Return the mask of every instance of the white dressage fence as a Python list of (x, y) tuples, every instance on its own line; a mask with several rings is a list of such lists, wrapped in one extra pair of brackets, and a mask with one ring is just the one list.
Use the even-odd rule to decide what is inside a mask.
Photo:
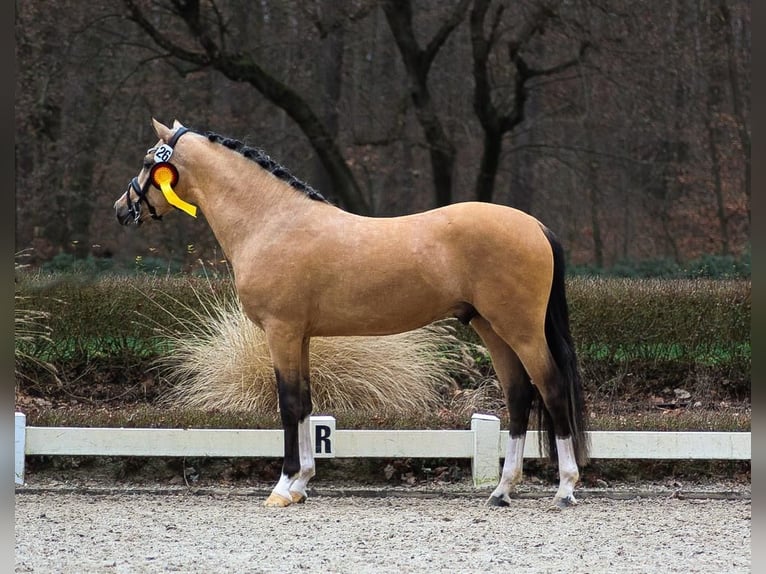
[[(15, 413), (15, 484), (24, 484), (25, 455), (138, 456), (193, 457), (283, 457), (283, 430), (223, 429), (88, 428), (64, 427), (27, 427), (24, 413)], [(494, 486), (499, 479), (499, 461), (504, 456), (508, 437), (507, 431), (501, 431), (499, 418), (491, 415), (476, 414), (472, 417), (470, 430), (337, 430), (334, 416), (311, 416), (312, 434), (316, 458), (471, 458), (473, 482), (476, 487)], [(751, 460), (751, 432), (665, 432), (643, 431), (593, 431), (589, 433), (592, 459), (692, 459)], [(537, 431), (530, 431), (525, 445), (524, 458), (540, 458)]]

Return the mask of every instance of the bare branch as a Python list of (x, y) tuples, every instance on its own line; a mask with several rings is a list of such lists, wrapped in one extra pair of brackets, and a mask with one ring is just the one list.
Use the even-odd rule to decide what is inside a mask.
[(463, 20), (467, 8), (471, 0), (460, 0), (460, 1), (448, 18), (442, 25), (428, 44), (423, 53), (423, 64), (426, 68), (425, 73), (429, 69), (433, 61), (439, 50), (449, 37), (454, 30)]
[(199, 66), (204, 67), (210, 64), (210, 58), (206, 55), (201, 53), (188, 51), (168, 40), (167, 37), (153, 26), (133, 0), (122, 0), (129, 11), (129, 19), (139, 25), (150, 37), (156, 44), (170, 55), (186, 61), (194, 63)]
[(581, 63), (585, 57), (587, 50), (592, 46), (590, 42), (586, 40), (581, 43), (579, 48), (578, 55), (572, 59), (548, 68), (542, 68), (538, 69), (526, 67), (527, 78), (555, 75)]

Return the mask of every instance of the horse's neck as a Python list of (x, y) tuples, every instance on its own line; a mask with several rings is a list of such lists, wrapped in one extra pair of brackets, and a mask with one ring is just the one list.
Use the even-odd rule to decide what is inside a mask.
[(198, 167), (198, 176), (191, 194), (198, 204), (228, 259), (236, 266), (238, 260), (253, 242), (255, 234), (266, 234), (268, 229), (287, 226), (304, 212), (313, 202), (307, 201), (295, 190), (247, 158), (234, 156), (223, 162), (199, 162)]

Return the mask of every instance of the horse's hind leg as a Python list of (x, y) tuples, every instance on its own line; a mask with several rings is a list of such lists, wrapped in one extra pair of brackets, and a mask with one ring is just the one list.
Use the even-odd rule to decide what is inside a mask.
[(284, 459), (280, 479), (265, 502), (265, 506), (283, 507), (295, 502), (302, 502), (306, 496), (305, 486), (314, 473), (314, 461), (311, 447), (310, 426), (311, 401), (308, 374), (308, 340), (287, 330), (266, 328), (266, 334), (277, 381), (280, 412), (284, 435)]
[(470, 323), (485, 344), (490, 354), (496, 374), (501, 385), (509, 415), (509, 438), (500, 481), (486, 503), (493, 506), (507, 506), (510, 502), (510, 495), (523, 477), (523, 453), (531, 405), (534, 395), (534, 390), (519, 358), (506, 342), (494, 331), (488, 321), (480, 316), (472, 318)]
[(575, 450), (568, 401), (572, 399), (567, 392), (563, 378), (549, 350), (545, 337), (534, 338), (514, 346), (533, 383), (539, 391), (546, 409), (549, 414), (555, 438), (555, 448), (557, 455), (559, 475), (559, 487), (553, 501), (554, 507), (563, 508), (577, 504), (573, 492), (579, 477), (579, 472)]

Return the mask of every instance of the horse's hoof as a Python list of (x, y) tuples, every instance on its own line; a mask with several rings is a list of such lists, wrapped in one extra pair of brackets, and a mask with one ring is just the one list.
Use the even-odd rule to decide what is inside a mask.
[(507, 495), (499, 496), (493, 495), (487, 500), (486, 505), (488, 506), (505, 507), (510, 506), (510, 497)]
[(575, 506), (578, 504), (574, 496), (571, 494), (565, 497), (554, 497), (552, 504), (549, 510), (558, 511)]
[(305, 503), (307, 496), (298, 492), (290, 491), (291, 499), (292, 499), (292, 503), (299, 504)]
[(276, 493), (272, 492), (269, 496), (264, 503), (264, 507), (271, 507), (276, 508), (289, 506), (293, 501), (280, 495)]

